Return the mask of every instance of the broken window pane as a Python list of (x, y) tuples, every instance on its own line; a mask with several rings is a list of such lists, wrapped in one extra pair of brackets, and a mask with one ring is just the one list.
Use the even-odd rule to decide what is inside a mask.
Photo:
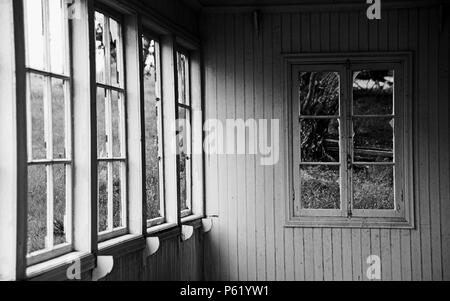
[(181, 105), (182, 104), (190, 105), (189, 86), (189, 64), (188, 57), (184, 54), (183, 54), (179, 52), (177, 54), (177, 59), (178, 69), (177, 67), (178, 75), (178, 101)]
[(354, 72), (353, 91), (353, 105), (354, 115), (389, 115), (393, 114), (394, 88), (394, 70), (381, 70), (377, 71), (371, 70), (372, 71), (365, 70), (363, 71)]
[(335, 116), (339, 115), (340, 85), (340, 80), (339, 73), (335, 72), (301, 72), (299, 77), (300, 114), (303, 116)]
[(106, 56), (105, 37), (104, 33), (105, 23), (105, 16), (99, 12), (95, 12), (95, 33), (96, 39), (95, 37), (96, 59), (96, 81), (99, 83), (106, 83), (105, 76), (105, 60)]
[(190, 209), (190, 180), (191, 175), (190, 154), (190, 140), (189, 115), (189, 111), (183, 108), (179, 107), (178, 109), (179, 113), (177, 137), (178, 153), (178, 159), (179, 171), (178, 178), (180, 194), (181, 209), (184, 210)]
[(378, 166), (366, 165), (362, 166), (356, 164), (353, 168), (353, 209), (369, 209), (392, 210), (395, 208), (394, 203), (394, 166)]
[(159, 148), (161, 136), (160, 127), (160, 112), (159, 87), (160, 83), (157, 71), (157, 53), (159, 45), (155, 40), (151, 40), (144, 37), (143, 42), (144, 74), (145, 128), (146, 179), (147, 215), (147, 219), (154, 219), (164, 216), (163, 208), (161, 208), (160, 196), (160, 166), (162, 158), (160, 149)]
[(301, 162), (339, 162), (340, 154), (340, 136), (339, 119), (302, 119), (300, 123), (301, 149)]
[(43, 165), (28, 166), (28, 216), (27, 220), (28, 232), (28, 241), (27, 246), (28, 254), (45, 249), (46, 248), (47, 224), (47, 174), (46, 167)]
[(354, 162), (393, 162), (393, 157), (394, 125), (394, 119), (390, 118), (367, 117), (365, 118), (354, 118)]
[(121, 70), (120, 61), (120, 51), (121, 47), (120, 34), (120, 26), (118, 22), (111, 18), (109, 19), (110, 31), (109, 35), (110, 37), (110, 52), (109, 56), (110, 64), (110, 74), (111, 84), (115, 86), (120, 86), (120, 74)]
[(340, 166), (332, 166), (312, 165), (310, 166), (300, 166), (300, 177), (301, 181), (300, 185), (301, 199), (301, 204), (303, 209), (340, 209)]

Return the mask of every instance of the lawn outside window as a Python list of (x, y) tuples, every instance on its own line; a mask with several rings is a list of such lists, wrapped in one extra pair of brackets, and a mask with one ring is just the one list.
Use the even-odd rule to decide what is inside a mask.
[(287, 226), (324, 227), (342, 227), (409, 228), (414, 227), (413, 212), (412, 173), (412, 131), (411, 97), (409, 93), (410, 54), (392, 54), (356, 55), (302, 56), (288, 55), (285, 60), (290, 84), (289, 111), (291, 121), (289, 141), (291, 141), (290, 169), (291, 183), (290, 188), (292, 199), (287, 208), (288, 217)]

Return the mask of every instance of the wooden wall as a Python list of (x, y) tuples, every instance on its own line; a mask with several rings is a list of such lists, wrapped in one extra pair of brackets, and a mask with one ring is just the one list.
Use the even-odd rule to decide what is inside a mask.
[(114, 267), (111, 273), (101, 281), (198, 281), (203, 279), (203, 234), (201, 228), (197, 227), (191, 239), (182, 243), (178, 230), (169, 235), (162, 234), (160, 241), (160, 247), (157, 253), (147, 258), (145, 263), (143, 257), (143, 251), (124, 253), (120, 257), (114, 256)]
[(257, 156), (238, 156), (206, 155), (207, 215), (215, 216), (213, 229), (205, 239), (205, 258), (206, 280), (364, 280), (367, 267), (365, 260), (370, 254), (379, 255), (382, 261), (382, 279), (387, 280), (450, 280), (450, 235), (449, 84), (449, 12), (435, 7), (383, 9), (381, 21), (368, 21), (365, 9), (334, 10), (330, 5), (330, 10), (262, 12), (259, 35), (255, 33), (251, 12), (209, 12), (204, 14), (201, 27), (203, 31), (206, 117), (219, 119), (256, 118), (281, 119), (282, 129), (286, 123), (284, 119), (282, 52), (304, 53), (386, 51), (414, 51), (414, 128), (415, 210), (417, 230), (284, 228), (284, 209), (288, 197), (284, 187), (286, 180), (284, 166), (286, 141), (281, 140), (280, 163), (274, 166), (261, 167)]

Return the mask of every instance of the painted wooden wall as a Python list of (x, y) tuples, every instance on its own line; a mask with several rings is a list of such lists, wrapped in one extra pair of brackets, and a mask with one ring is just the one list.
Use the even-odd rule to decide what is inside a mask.
[(143, 250), (129, 253), (124, 253), (119, 256), (114, 256), (114, 267), (111, 273), (105, 277), (102, 281), (198, 281), (203, 279), (203, 234), (201, 228), (197, 227), (191, 239), (184, 242), (180, 239), (179, 231), (172, 232), (175, 234), (166, 235), (162, 234), (160, 241), (160, 247), (157, 253), (149, 257), (144, 262), (143, 255)]
[(210, 11), (204, 14), (201, 27), (203, 31), (206, 117), (219, 119), (256, 118), (280, 119), (284, 126), (282, 52), (308, 53), (314, 52), (414, 51), (414, 128), (415, 210), (417, 229), (412, 230), (284, 228), (284, 208), (288, 198), (284, 185), (286, 171), (283, 167), (286, 141), (281, 140), (280, 164), (262, 168), (257, 156), (240, 156), (206, 155), (207, 214), (215, 217), (213, 231), (205, 237), (205, 279), (233, 280), (364, 280), (367, 266), (365, 261), (370, 254), (379, 255), (382, 261), (382, 279), (387, 280), (450, 280), (450, 236), (449, 83), (449, 12), (444, 10), (442, 14), (445, 18), (441, 24), (439, 7), (383, 9), (381, 21), (368, 21), (365, 10), (357, 9), (328, 11), (310, 11), (262, 12), (259, 36), (255, 33), (251, 12), (224, 12)]

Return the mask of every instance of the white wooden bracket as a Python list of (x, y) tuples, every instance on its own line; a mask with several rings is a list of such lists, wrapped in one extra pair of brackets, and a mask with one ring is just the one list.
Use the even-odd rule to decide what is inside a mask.
[(95, 269), (93, 270), (92, 275), (92, 281), (98, 281), (98, 280), (103, 278), (109, 274), (110, 274), (113, 269), (114, 265), (114, 260), (113, 256), (98, 256), (97, 259), (97, 265)]
[(207, 233), (211, 231), (213, 224), (213, 223), (211, 218), (204, 218), (206, 219), (202, 219), (202, 229), (203, 233)]
[(193, 236), (194, 228), (195, 227), (191, 226), (183, 225), (181, 229), (181, 237), (182, 241), (186, 241), (190, 239)]
[(160, 247), (160, 241), (159, 237), (148, 237), (146, 240), (146, 248), (144, 249), (143, 256), (143, 262), (144, 266), (146, 266), (148, 257), (149, 257), (157, 253)]

